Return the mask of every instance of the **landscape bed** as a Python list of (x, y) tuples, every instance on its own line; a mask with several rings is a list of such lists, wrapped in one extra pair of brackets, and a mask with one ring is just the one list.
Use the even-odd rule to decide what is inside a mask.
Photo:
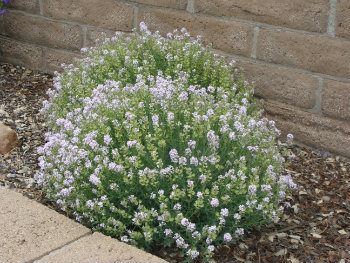
[[(323, 153), (304, 148), (294, 146), (290, 148), (289, 156), (295, 155), (287, 169), (282, 171), (282, 175), (292, 174), (293, 180), (298, 184), (298, 190), (295, 190), (286, 198), (291, 204), (280, 221), (262, 228), (255, 227), (237, 244), (223, 245), (214, 249), (214, 259), (221, 261), (254, 261), (268, 262), (272, 261), (287, 262), (315, 262), (327, 260), (333, 262), (344, 260), (349, 257), (349, 242), (347, 238), (349, 234), (348, 212), (349, 206), (349, 162), (339, 157), (328, 157)], [(45, 194), (35, 186), (33, 179), (34, 173), (38, 171), (37, 152), (37, 147), (43, 144), (44, 139), (43, 132), (46, 128), (45, 120), (39, 114), (42, 102), (46, 97), (45, 92), (52, 87), (52, 76), (45, 74), (35, 73), (20, 67), (14, 67), (8, 64), (4, 64), (1, 71), (2, 79), (0, 96), (5, 103), (1, 106), (0, 114), (5, 124), (9, 125), (17, 131), (21, 140), (21, 145), (8, 155), (4, 156), (0, 168), (2, 181), (9, 187), (14, 186), (33, 198), (46, 202)], [(156, 243), (153, 247), (156, 254), (170, 261), (181, 261), (178, 249), (157, 248)], [(213, 201), (212, 207), (216, 206)], [(188, 226), (189, 222), (183, 224)]]

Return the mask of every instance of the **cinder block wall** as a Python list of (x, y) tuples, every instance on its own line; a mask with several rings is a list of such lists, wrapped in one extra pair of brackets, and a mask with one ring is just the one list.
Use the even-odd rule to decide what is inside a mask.
[(182, 0), (138, 0), (132, 1), (102, 0), (12, 0), (10, 10), (1, 21), (0, 45), (4, 53), (0, 60), (24, 65), (33, 69), (49, 72), (58, 70), (61, 63), (71, 63), (75, 57), (79, 57), (79, 50), (83, 47), (90, 46), (104, 31), (109, 37), (116, 30), (129, 32), (143, 20), (151, 29), (166, 33), (176, 28), (186, 27), (193, 36), (199, 34), (217, 50), (222, 54), (237, 61), (237, 65), (243, 68), (246, 79), (255, 82), (255, 91), (257, 96), (265, 99), (265, 107), (268, 117), (275, 120), (284, 133), (290, 132), (294, 134), (297, 141), (313, 147), (350, 157), (350, 0)]

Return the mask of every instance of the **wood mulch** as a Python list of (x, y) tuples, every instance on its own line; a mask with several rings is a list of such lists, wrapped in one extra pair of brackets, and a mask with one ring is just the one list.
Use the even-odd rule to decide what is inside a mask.
[[(298, 188), (286, 198), (291, 203), (291, 207), (287, 209), (280, 222), (253, 229), (247, 234), (245, 240), (237, 244), (216, 248), (214, 260), (218, 262), (286, 262), (294, 263), (303, 262), (317, 263), (326, 262), (350, 262), (350, 163), (349, 159), (305, 147), (294, 145), (290, 150), (295, 155), (285, 172), (291, 173)], [(9, 64), (0, 62), (0, 120), (15, 130), (19, 137), (21, 145), (5, 156), (0, 155), (0, 185), (11, 188), (56, 210), (56, 206), (46, 200), (43, 192), (35, 186), (33, 177), (38, 168), (38, 156), (36, 148), (44, 143), (44, 134), (46, 130), (45, 122), (39, 112), (43, 100), (47, 98), (46, 92), (48, 88), (52, 86), (52, 76)], [(170, 262), (179, 262), (183, 260), (175, 249), (157, 248), (153, 253)]]

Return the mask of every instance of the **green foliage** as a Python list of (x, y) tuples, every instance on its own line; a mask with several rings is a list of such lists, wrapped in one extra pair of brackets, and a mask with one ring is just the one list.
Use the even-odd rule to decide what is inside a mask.
[(54, 89), (49, 92), (50, 100), (45, 102), (41, 112), (47, 116), (50, 127), (45, 146), (39, 148), (41, 172), (36, 175), (36, 180), (63, 209), (71, 211), (77, 220), (97, 230), (148, 250), (156, 244), (166, 246), (177, 245), (190, 261), (198, 257), (209, 260), (216, 245), (233, 242), (242, 237), (246, 229), (278, 219), (283, 209), (282, 201), (288, 189), (295, 186), (289, 176), (279, 176), (285, 164), (281, 152), (284, 145), (275, 143), (279, 132), (271, 121), (262, 118), (258, 105), (254, 101), (252, 88), (234, 72), (234, 62), (227, 65), (224, 59), (214, 54), (209, 47), (203, 47), (199, 37), (194, 41), (185, 30), (162, 37), (157, 32), (153, 34), (141, 23), (141, 32), (129, 36), (118, 33), (111, 39), (107, 39), (94, 48), (81, 50), (86, 56), (77, 67), (68, 66), (63, 74), (57, 76)]

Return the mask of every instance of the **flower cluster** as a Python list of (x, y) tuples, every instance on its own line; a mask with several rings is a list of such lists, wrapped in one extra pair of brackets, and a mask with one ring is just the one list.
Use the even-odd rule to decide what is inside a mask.
[(51, 130), (46, 135), (47, 143), (39, 149), (41, 171), (36, 176), (36, 181), (63, 210), (71, 211), (77, 220), (123, 241), (148, 249), (154, 244), (173, 245), (181, 249), (190, 261), (200, 256), (210, 260), (215, 246), (242, 238), (245, 228), (278, 220), (283, 209), (282, 202), (288, 189), (296, 187), (290, 176), (279, 176), (285, 162), (281, 150), (283, 145), (275, 143), (279, 132), (273, 122), (262, 117), (252, 97), (252, 88), (233, 74), (233, 63), (226, 65), (223, 58), (217, 56), (201, 45), (199, 37), (194, 41), (184, 29), (181, 34), (176, 31), (164, 38), (157, 33), (152, 34), (142, 22), (140, 32), (127, 36), (118, 33), (113, 39), (107, 39), (97, 47), (83, 50), (86, 55), (78, 67), (68, 66), (63, 74), (56, 77), (54, 89), (49, 91), (50, 101), (45, 102), (42, 111), (48, 118)]
[(4, 9), (4, 5), (5, 5), (9, 4), (10, 0), (1, 0), (0, 3), (0, 15), (6, 13), (7, 11), (8, 10)]

